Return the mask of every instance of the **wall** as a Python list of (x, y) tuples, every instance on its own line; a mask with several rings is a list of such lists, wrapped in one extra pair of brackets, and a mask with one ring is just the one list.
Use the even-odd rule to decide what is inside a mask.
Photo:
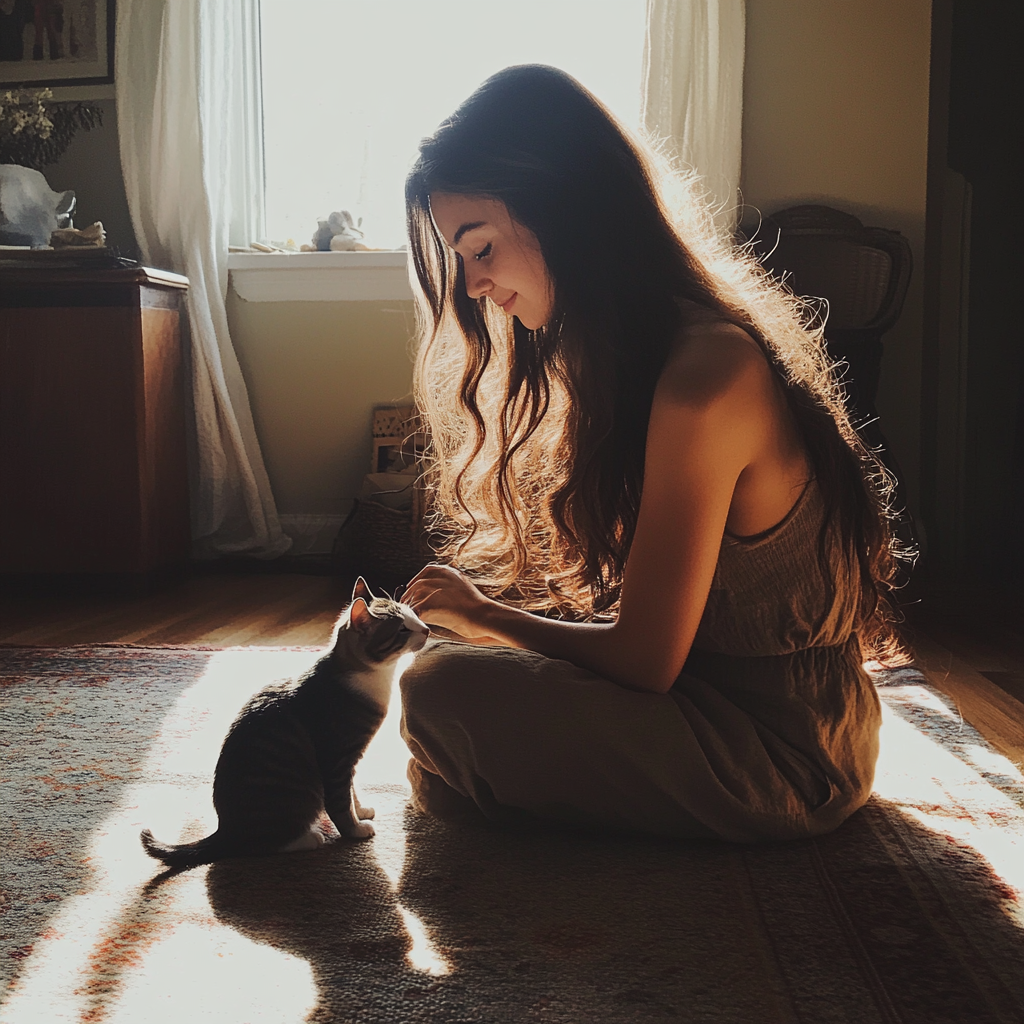
[(901, 320), (887, 336), (878, 404), (883, 429), (904, 472), (912, 508), (916, 508), (919, 493), (920, 395), (931, 2), (927, 0), (747, 0), (747, 45), (744, 94), (742, 195), (745, 203), (766, 215), (800, 203), (822, 203), (853, 213), (868, 225), (896, 229), (909, 238), (916, 267)]
[[(369, 466), (371, 407), (405, 398), (411, 390), (412, 362), (408, 349), (412, 323), (412, 302), (245, 302), (231, 290), (228, 297), (229, 324), (249, 391), (254, 417), (279, 510), (284, 516), (306, 516), (329, 520), (318, 545), (329, 542), (337, 518), (346, 512)], [(117, 114), (111, 87), (56, 90), (56, 100), (88, 98), (103, 109), (102, 127), (77, 134), (60, 161), (43, 169), (52, 189), (77, 191), (76, 227), (84, 227), (100, 219), (107, 230), (108, 242), (127, 256), (138, 256), (120, 168)], [(298, 532), (315, 530), (306, 523)]]
[[(910, 239), (917, 265), (902, 320), (887, 338), (879, 405), (885, 431), (905, 471), (912, 504), (917, 500), (924, 228), (930, 3), (926, 0), (749, 0), (745, 84), (743, 189), (746, 202), (767, 214), (800, 202), (821, 202), (851, 211), (869, 224), (899, 229)], [(343, 513), (368, 463), (371, 405), (401, 398), (410, 388), (411, 362), (407, 349), (412, 314), (409, 303), (247, 303), (230, 293), (229, 316), (278, 504), (283, 514), (336, 515)], [(79, 226), (102, 219), (114, 243), (126, 249), (134, 246), (119, 168), (114, 101), (106, 99), (104, 128), (77, 137), (63, 159), (47, 172), (53, 188), (75, 187), (80, 201)]]
[(76, 192), (77, 202), (74, 221), (76, 227), (83, 228), (98, 220), (104, 224), (109, 244), (119, 249), (124, 256), (135, 257), (137, 253), (121, 172), (115, 100), (110, 96), (94, 98), (96, 91), (108, 92), (113, 88), (108, 86), (89, 91), (68, 89), (55, 90), (55, 100), (88, 98), (103, 110), (103, 124), (89, 132), (79, 131), (59, 161), (42, 169), (52, 189), (60, 191), (71, 188)]
[[(768, 213), (802, 202), (820, 202), (853, 212), (868, 224), (898, 229), (909, 238), (917, 265), (901, 320), (887, 337), (879, 402), (883, 427), (906, 476), (912, 507), (918, 496), (923, 243), (925, 211), (930, 14), (929, 0), (827, 0), (747, 0), (748, 27), (745, 84), (743, 191), (746, 203)], [(383, 311), (400, 303), (244, 303), (233, 295), (229, 304), (233, 334), (251, 391), (255, 418), (282, 513), (338, 513), (357, 487), (369, 448), (367, 426), (370, 406), (397, 398), (410, 381), (410, 363), (405, 353), (409, 318)]]
[(254, 418), (279, 511), (285, 515), (336, 516), (345, 512), (369, 468), (371, 448), (371, 412), (374, 405), (399, 401), (410, 394), (413, 362), (409, 349), (413, 312), (412, 301), (296, 302), (246, 302), (230, 289), (228, 299), (229, 324), (250, 396)]

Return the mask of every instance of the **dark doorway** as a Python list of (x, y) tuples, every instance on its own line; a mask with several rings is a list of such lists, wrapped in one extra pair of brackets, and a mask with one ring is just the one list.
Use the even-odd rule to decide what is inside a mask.
[(1020, 590), (1024, 572), (1024, 330), (1020, 307), (1024, 207), (1020, 195), (1024, 157), (1019, 57), (1024, 39), (1024, 8), (1011, 0), (936, 0), (934, 7), (926, 277), (927, 313), (923, 376), (923, 507), (929, 542), (928, 571), (936, 577)]

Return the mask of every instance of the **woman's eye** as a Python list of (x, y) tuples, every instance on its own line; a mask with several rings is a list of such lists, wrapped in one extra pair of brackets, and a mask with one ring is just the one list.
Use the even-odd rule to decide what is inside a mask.
[(492, 250), (492, 243), (488, 243), (480, 252), (474, 255), (474, 260), (480, 260), (487, 257), (491, 254)]

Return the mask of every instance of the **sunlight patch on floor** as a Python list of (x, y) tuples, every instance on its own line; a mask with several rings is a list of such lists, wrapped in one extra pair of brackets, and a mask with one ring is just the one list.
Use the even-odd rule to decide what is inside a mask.
[[(199, 838), (217, 826), (211, 799), (212, 774), (224, 733), (248, 697), (270, 681), (291, 676), (313, 663), (315, 651), (223, 651), (212, 656), (202, 677), (181, 695), (161, 724), (141, 772), (144, 781), (127, 787), (109, 816), (92, 832), (82, 852), (92, 874), (83, 892), (66, 900), (35, 945), (0, 1013), (1, 1024), (74, 1021), (112, 1022), (202, 1020), (239, 1024), (247, 1021), (298, 1022), (310, 1015), (319, 997), (311, 966), (305, 959), (251, 939), (216, 919), (206, 894), (206, 868), (178, 875), (151, 892), (145, 888), (161, 867), (143, 853), (137, 834), (146, 826), (164, 841)], [(936, 834), (972, 848), (1017, 897), (1003, 903), (1024, 929), (1024, 811), (1007, 792), (1024, 784), (1020, 771), (1007, 759), (979, 743), (950, 707), (924, 686), (885, 687), (885, 699), (924, 709), (955, 738), (954, 750), (940, 744), (883, 703), (882, 746), (875, 791)], [(390, 711), (356, 775), (362, 800), (377, 807), (377, 835), (369, 846), (397, 900), (406, 853), (404, 825), (408, 752), (399, 734), (400, 704), (396, 690)], [(396, 905), (412, 944), (406, 956), (412, 969), (434, 978), (453, 970), (432, 941), (430, 925), (400, 904)], [(921, 855), (942, 857), (939, 845)]]
[[(909, 817), (949, 840), (967, 845), (986, 861), (995, 875), (1016, 893), (1016, 901), (1005, 900), (1008, 914), (1024, 929), (1024, 809), (991, 781), (996, 778), (1005, 786), (1024, 787), (1024, 777), (1011, 761), (991, 749), (965, 739), (958, 756), (891, 710), (883, 701), (883, 721), (880, 756), (875, 781), (875, 793), (899, 806)], [(914, 702), (951, 719), (957, 717), (936, 695), (921, 687), (907, 688)]]
[[(401, 706), (398, 684), (402, 672), (413, 660), (413, 655), (405, 655), (400, 661), (396, 672), (393, 696), (386, 719), (371, 743), (357, 769), (356, 781), (357, 791), (365, 802), (374, 803), (376, 799), (373, 789), (380, 796), (385, 789), (390, 798), (388, 808), (390, 814), (402, 816), (410, 791), (406, 773), (410, 754), (400, 734)], [(418, 916), (398, 902), (397, 907), (412, 943), (406, 957), (411, 967), (432, 976), (444, 976), (452, 969), (432, 943), (428, 928)], [(372, 841), (374, 857), (396, 894), (403, 872), (405, 856), (405, 831), (401, 821), (390, 822), (377, 818), (377, 834)]]
[[(1, 1024), (92, 1020), (145, 1021), (195, 1020), (293, 1022), (304, 1019), (318, 999), (309, 964), (293, 956), (254, 942), (214, 920), (206, 895), (204, 868), (175, 877), (148, 900), (143, 890), (161, 866), (142, 852), (138, 832), (149, 826), (159, 838), (172, 841), (203, 836), (217, 826), (211, 798), (212, 773), (226, 729), (249, 696), (267, 683), (300, 672), (316, 658), (314, 651), (272, 652), (249, 650), (219, 652), (209, 660), (205, 673), (181, 696), (163, 722), (142, 770), (144, 781), (125, 788), (113, 813), (90, 835), (83, 858), (92, 871), (86, 892), (66, 900), (34, 947), (0, 1013)], [(202, 1015), (196, 992), (215, 988), (226, 971), (241, 983), (226, 987), (216, 1015)]]
[(306, 1019), (319, 1000), (310, 965), (302, 959), (269, 946), (256, 943), (234, 931), (210, 921), (192, 922), (185, 920), (157, 942), (125, 979), (124, 987), (106, 1019), (111, 1024), (139, 1024), (143, 1022), (207, 1022), (260, 1022), (290, 1024)]
[(412, 967), (432, 976), (443, 976), (450, 973), (450, 965), (438, 954), (427, 933), (426, 927), (418, 917), (399, 903), (398, 909), (412, 942), (407, 958)]
[(412, 660), (413, 655), (404, 655), (399, 661), (395, 674), (392, 697), (385, 720), (364, 754), (358, 765), (356, 773), (357, 792), (362, 793), (362, 787), (373, 786), (401, 787), (406, 795), (409, 791), (406, 771), (410, 755), (409, 751), (400, 735), (401, 707), (399, 684), (401, 673)]
[[(87, 891), (66, 901), (24, 963), (19, 980), (0, 1011), (0, 1024), (94, 1020), (118, 1024), (190, 1020), (232, 1024), (258, 1021), (291, 1024), (305, 1019), (319, 1000), (310, 964), (300, 957), (254, 941), (216, 920), (208, 901), (205, 867), (172, 877), (150, 895), (144, 888), (160, 871), (160, 864), (145, 855), (139, 842), (139, 830), (149, 827), (159, 839), (175, 842), (200, 838), (217, 827), (212, 801), (212, 776), (224, 734), (247, 699), (267, 683), (296, 675), (316, 661), (316, 651), (220, 651), (211, 658), (203, 676), (182, 694), (162, 724), (141, 772), (144, 781), (124, 789), (115, 811), (90, 835), (85, 855), (92, 872)], [(409, 789), (405, 774), (409, 755), (399, 731), (400, 713), (396, 676), (395, 694), (386, 721), (360, 764), (357, 778), (359, 798), (378, 809), (372, 852), (396, 893), (402, 873), (405, 851), (403, 816)], [(427, 926), (401, 904), (397, 907), (411, 939), (408, 961), (413, 968), (433, 977), (449, 973), (450, 968), (431, 943)]]

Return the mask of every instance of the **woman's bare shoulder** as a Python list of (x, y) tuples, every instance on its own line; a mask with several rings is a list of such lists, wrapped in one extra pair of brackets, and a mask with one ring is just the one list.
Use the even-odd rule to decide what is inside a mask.
[(703, 407), (732, 399), (747, 401), (766, 394), (774, 375), (763, 352), (751, 336), (739, 326), (720, 321), (690, 325), (680, 331), (674, 342), (658, 384), (658, 399), (668, 403)]

